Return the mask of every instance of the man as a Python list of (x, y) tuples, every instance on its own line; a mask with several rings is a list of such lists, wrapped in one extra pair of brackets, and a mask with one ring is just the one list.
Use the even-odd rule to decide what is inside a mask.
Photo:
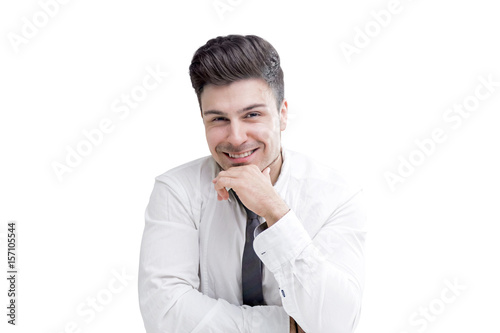
[(257, 36), (231, 35), (210, 40), (195, 53), (190, 68), (191, 81), (197, 95), (211, 155), (177, 167), (157, 177), (145, 215), (146, 222), (142, 242), (139, 273), (139, 293), (141, 310), (147, 332), (272, 332), (345, 333), (353, 331), (359, 319), (363, 281), (364, 214), (361, 203), (361, 191), (348, 185), (335, 171), (314, 162), (303, 155), (281, 148), (281, 131), (286, 129), (288, 106), (284, 93), (283, 75), (278, 54), (268, 42)]

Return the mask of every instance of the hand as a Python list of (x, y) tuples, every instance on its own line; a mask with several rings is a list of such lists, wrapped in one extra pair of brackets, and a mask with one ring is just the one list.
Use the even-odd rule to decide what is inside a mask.
[(305, 333), (302, 329), (295, 321), (291, 316), (290, 318), (290, 333)]
[(269, 227), (283, 217), (289, 210), (288, 206), (281, 198), (272, 185), (270, 175), (270, 168), (266, 168), (261, 172), (256, 165), (244, 165), (230, 168), (220, 172), (216, 178), (212, 181), (217, 192), (218, 200), (226, 200), (230, 197), (226, 188), (232, 188), (236, 193), (243, 204), (250, 210), (260, 216), (264, 217)]

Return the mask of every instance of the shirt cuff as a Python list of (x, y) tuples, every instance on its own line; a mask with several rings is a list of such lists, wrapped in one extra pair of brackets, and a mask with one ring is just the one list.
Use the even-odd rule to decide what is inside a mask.
[(268, 269), (274, 272), (285, 263), (291, 261), (299, 255), (312, 240), (300, 221), (292, 210), (291, 210), (278, 221), (270, 227), (259, 233), (254, 240), (254, 250), (260, 259)]

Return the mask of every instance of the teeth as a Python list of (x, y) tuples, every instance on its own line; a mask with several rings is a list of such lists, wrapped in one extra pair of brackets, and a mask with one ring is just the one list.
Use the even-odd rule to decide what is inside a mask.
[(248, 156), (252, 154), (254, 150), (247, 152), (242, 154), (236, 155), (228, 153), (228, 155), (232, 158), (243, 158)]

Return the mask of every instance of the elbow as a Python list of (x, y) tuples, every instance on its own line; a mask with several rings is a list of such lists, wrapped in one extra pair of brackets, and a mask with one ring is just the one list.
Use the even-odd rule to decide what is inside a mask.
[(324, 282), (315, 297), (311, 298), (312, 304), (317, 305), (312, 307), (302, 307), (301, 312), (304, 323), (303, 327), (305, 331), (313, 333), (352, 333), (357, 325), (360, 316), (362, 293), (362, 289), (359, 284), (343, 274), (340, 275), (336, 274), (334, 278), (330, 275), (328, 279), (323, 279)]
[(164, 282), (159, 279), (143, 279), (139, 278), (138, 292), (139, 300), (139, 305), (145, 328), (147, 333), (163, 333), (172, 330), (167, 330), (166, 327), (171, 325), (173, 318), (175, 305), (184, 294), (193, 290), (192, 286), (182, 283), (174, 283), (167, 286)]
[(356, 327), (359, 320), (361, 309), (362, 289), (358, 284), (348, 279), (343, 285), (342, 288), (338, 288), (329, 292), (324, 295), (334, 301), (333, 303), (333, 307), (325, 306), (321, 320), (317, 332), (320, 333), (326, 332), (335, 333), (352, 333)]

